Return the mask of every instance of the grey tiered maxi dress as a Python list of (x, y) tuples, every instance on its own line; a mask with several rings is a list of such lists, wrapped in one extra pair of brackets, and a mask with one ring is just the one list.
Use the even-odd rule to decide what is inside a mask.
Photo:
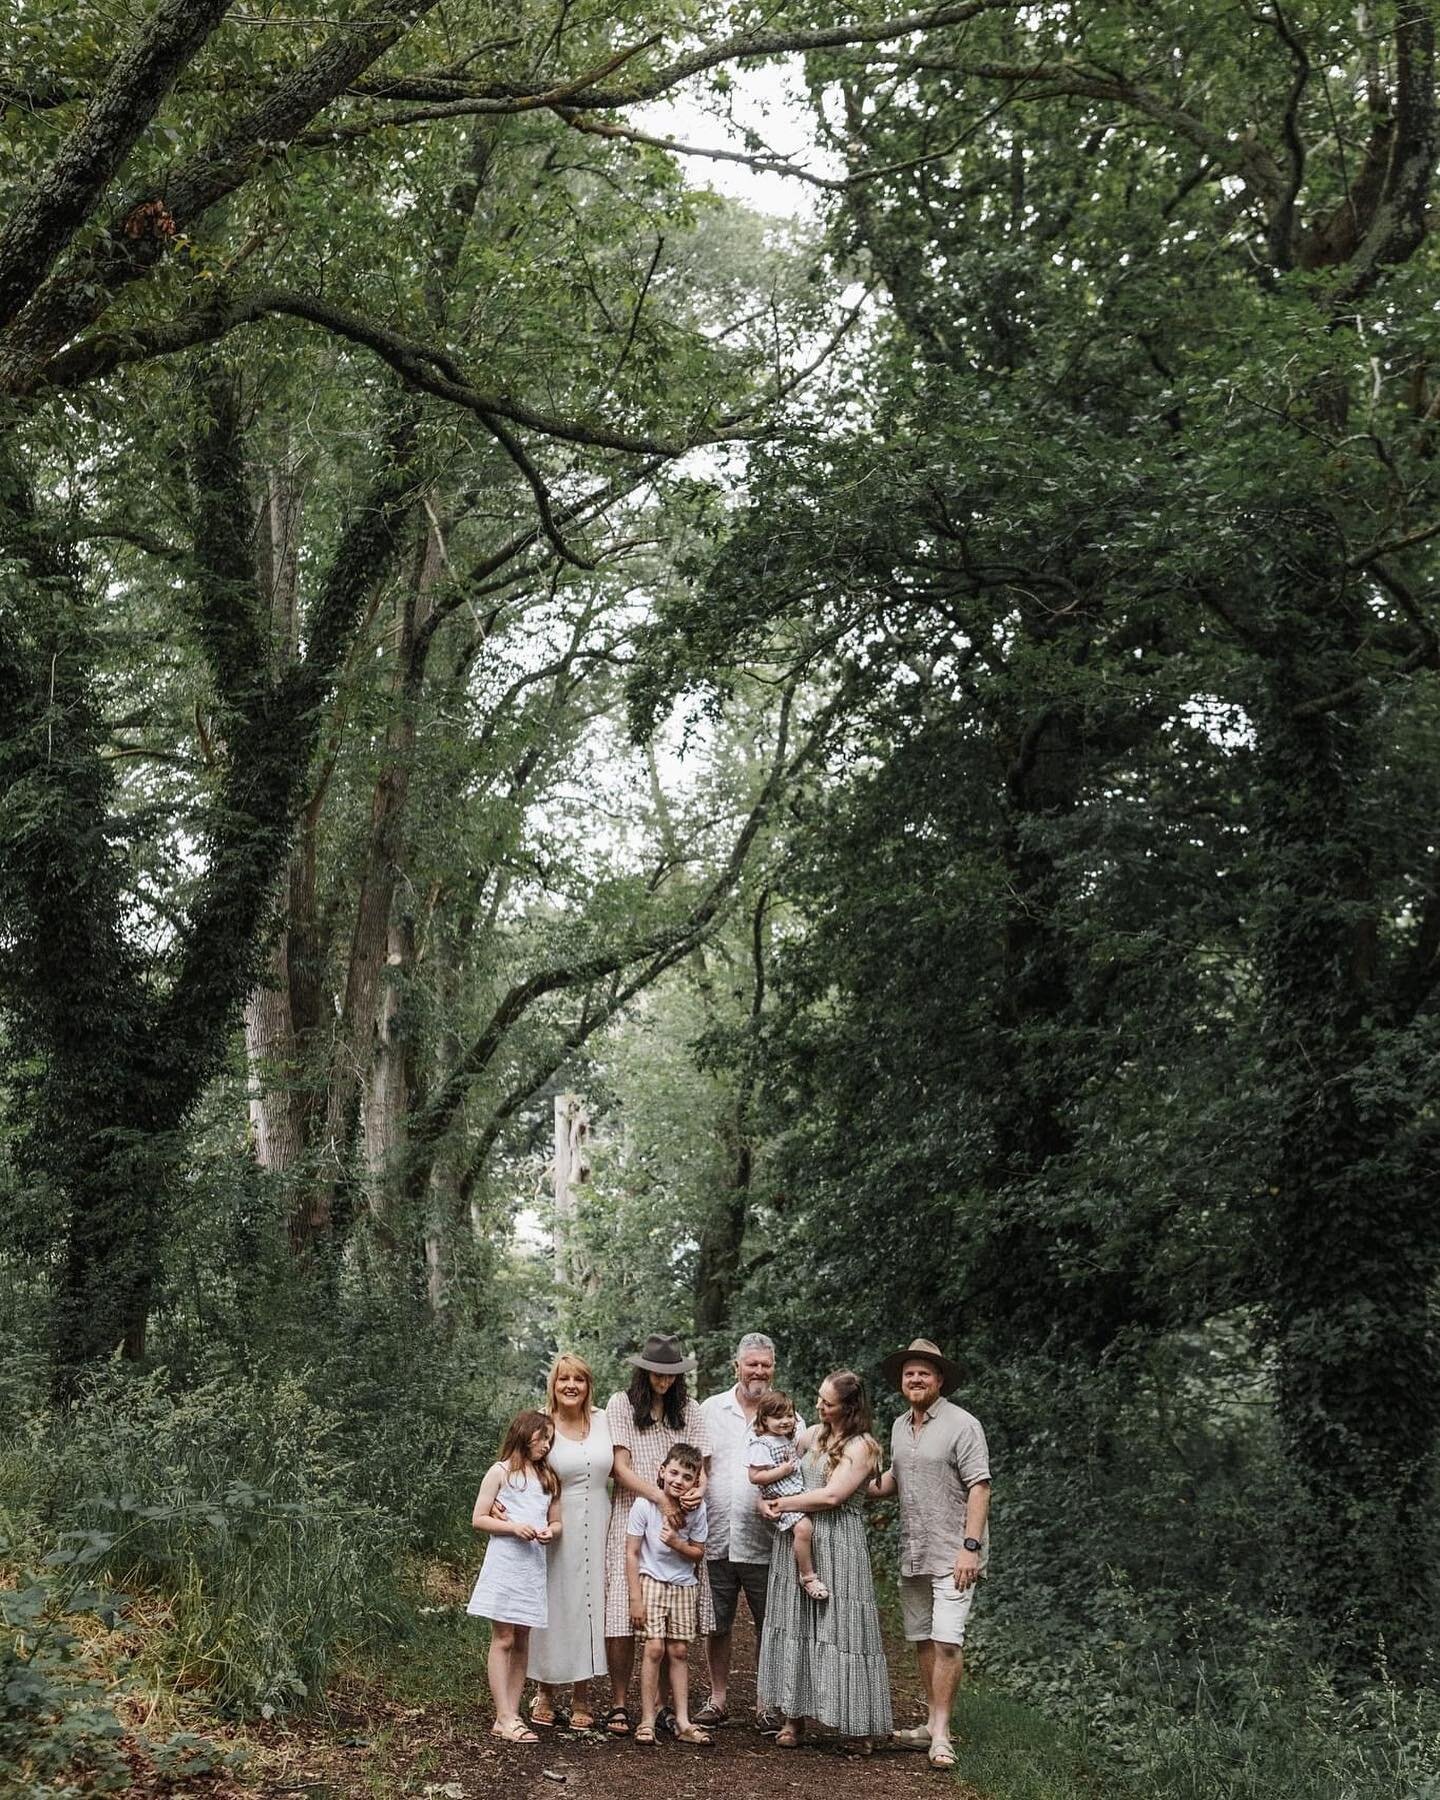
[[(768, 1709), (791, 1719), (809, 1718), (846, 1736), (888, 1736), (893, 1722), (888, 1672), (862, 1515), (863, 1488), (837, 1508), (813, 1513), (815, 1571), (830, 1593), (828, 1601), (814, 1601), (798, 1586), (792, 1532), (775, 1533), (757, 1680), (760, 1701)], [(828, 1473), (812, 1452), (803, 1462), (807, 1490), (825, 1485)]]

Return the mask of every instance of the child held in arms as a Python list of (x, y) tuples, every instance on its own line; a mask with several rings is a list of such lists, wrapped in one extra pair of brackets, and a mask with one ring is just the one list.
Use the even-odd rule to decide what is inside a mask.
[[(678, 1742), (694, 1745), (712, 1745), (712, 1734), (691, 1722), (688, 1709), (688, 1648), (699, 1632), (699, 1565), (704, 1557), (709, 1522), (703, 1499), (687, 1511), (678, 1529), (667, 1523), (658, 1505), (642, 1495), (632, 1506), (627, 1524), (626, 1573), (632, 1626), (645, 1641), (641, 1678), (641, 1721), (635, 1733), (636, 1744), (655, 1744), (662, 1664), (668, 1664)], [(681, 1440), (673, 1445), (658, 1470), (659, 1484), (666, 1496), (683, 1505), (685, 1495), (698, 1483), (703, 1461), (697, 1448)]]
[[(805, 1491), (801, 1453), (796, 1443), (797, 1418), (793, 1402), (782, 1392), (772, 1391), (762, 1396), (756, 1408), (748, 1454), (750, 1483), (763, 1489), (766, 1495), (782, 1499)], [(776, 1521), (777, 1530), (793, 1532), (796, 1569), (800, 1586), (814, 1601), (828, 1601), (829, 1592), (815, 1571), (813, 1556), (813, 1520), (808, 1514), (784, 1510)]]

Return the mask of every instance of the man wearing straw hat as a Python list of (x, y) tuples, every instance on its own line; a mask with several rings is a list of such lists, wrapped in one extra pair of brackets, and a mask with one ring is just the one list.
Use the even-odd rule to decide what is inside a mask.
[(962, 1670), (966, 1624), (978, 1583), (988, 1560), (988, 1513), (991, 1481), (986, 1439), (978, 1420), (944, 1396), (960, 1384), (960, 1370), (932, 1341), (918, 1338), (883, 1360), (882, 1373), (909, 1403), (909, 1411), (896, 1420), (891, 1433), (891, 1467), (868, 1488), (874, 1498), (898, 1493), (900, 1517), (900, 1587), (906, 1639), (914, 1643), (929, 1714), (925, 1726), (893, 1733), (897, 1742), (927, 1750), (931, 1764), (952, 1769), (956, 1760), (950, 1733), (950, 1712)]

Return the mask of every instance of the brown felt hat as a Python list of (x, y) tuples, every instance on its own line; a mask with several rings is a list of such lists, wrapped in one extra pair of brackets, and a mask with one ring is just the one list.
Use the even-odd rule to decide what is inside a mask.
[(934, 1365), (940, 1374), (943, 1393), (948, 1394), (961, 1383), (961, 1371), (958, 1365), (944, 1355), (933, 1341), (917, 1338), (907, 1348), (893, 1352), (882, 1361), (881, 1370), (888, 1383), (898, 1390), (904, 1365), (915, 1360), (924, 1360)]
[(668, 1334), (651, 1334), (638, 1353), (627, 1358), (631, 1365), (654, 1373), (680, 1375), (693, 1373), (697, 1368), (696, 1358), (687, 1355), (679, 1338)]

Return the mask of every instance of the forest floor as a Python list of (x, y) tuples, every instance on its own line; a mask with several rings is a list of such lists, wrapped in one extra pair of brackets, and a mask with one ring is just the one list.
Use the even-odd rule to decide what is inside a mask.
[[(955, 1735), (960, 1768), (949, 1779), (918, 1753), (885, 1747), (867, 1757), (846, 1741), (816, 1733), (797, 1750), (783, 1750), (753, 1729), (755, 1642), (746, 1617), (737, 1626), (729, 1725), (716, 1732), (712, 1749), (641, 1745), (591, 1732), (551, 1731), (535, 1745), (513, 1746), (494, 1740), (484, 1674), (484, 1634), (448, 1594), (411, 1639), (380, 1664), (350, 1668), (330, 1684), (324, 1706), (309, 1714), (212, 1735), (220, 1746), (243, 1754), (240, 1770), (165, 1792), (224, 1800), (487, 1800), (790, 1800), (1080, 1800), (1105, 1800), (1079, 1744), (1033, 1713), (980, 1684), (967, 1686), (957, 1706)], [(924, 1718), (911, 1654), (898, 1639), (890, 1645), (896, 1725)], [(703, 1654), (697, 1645), (695, 1685), (704, 1698)]]

